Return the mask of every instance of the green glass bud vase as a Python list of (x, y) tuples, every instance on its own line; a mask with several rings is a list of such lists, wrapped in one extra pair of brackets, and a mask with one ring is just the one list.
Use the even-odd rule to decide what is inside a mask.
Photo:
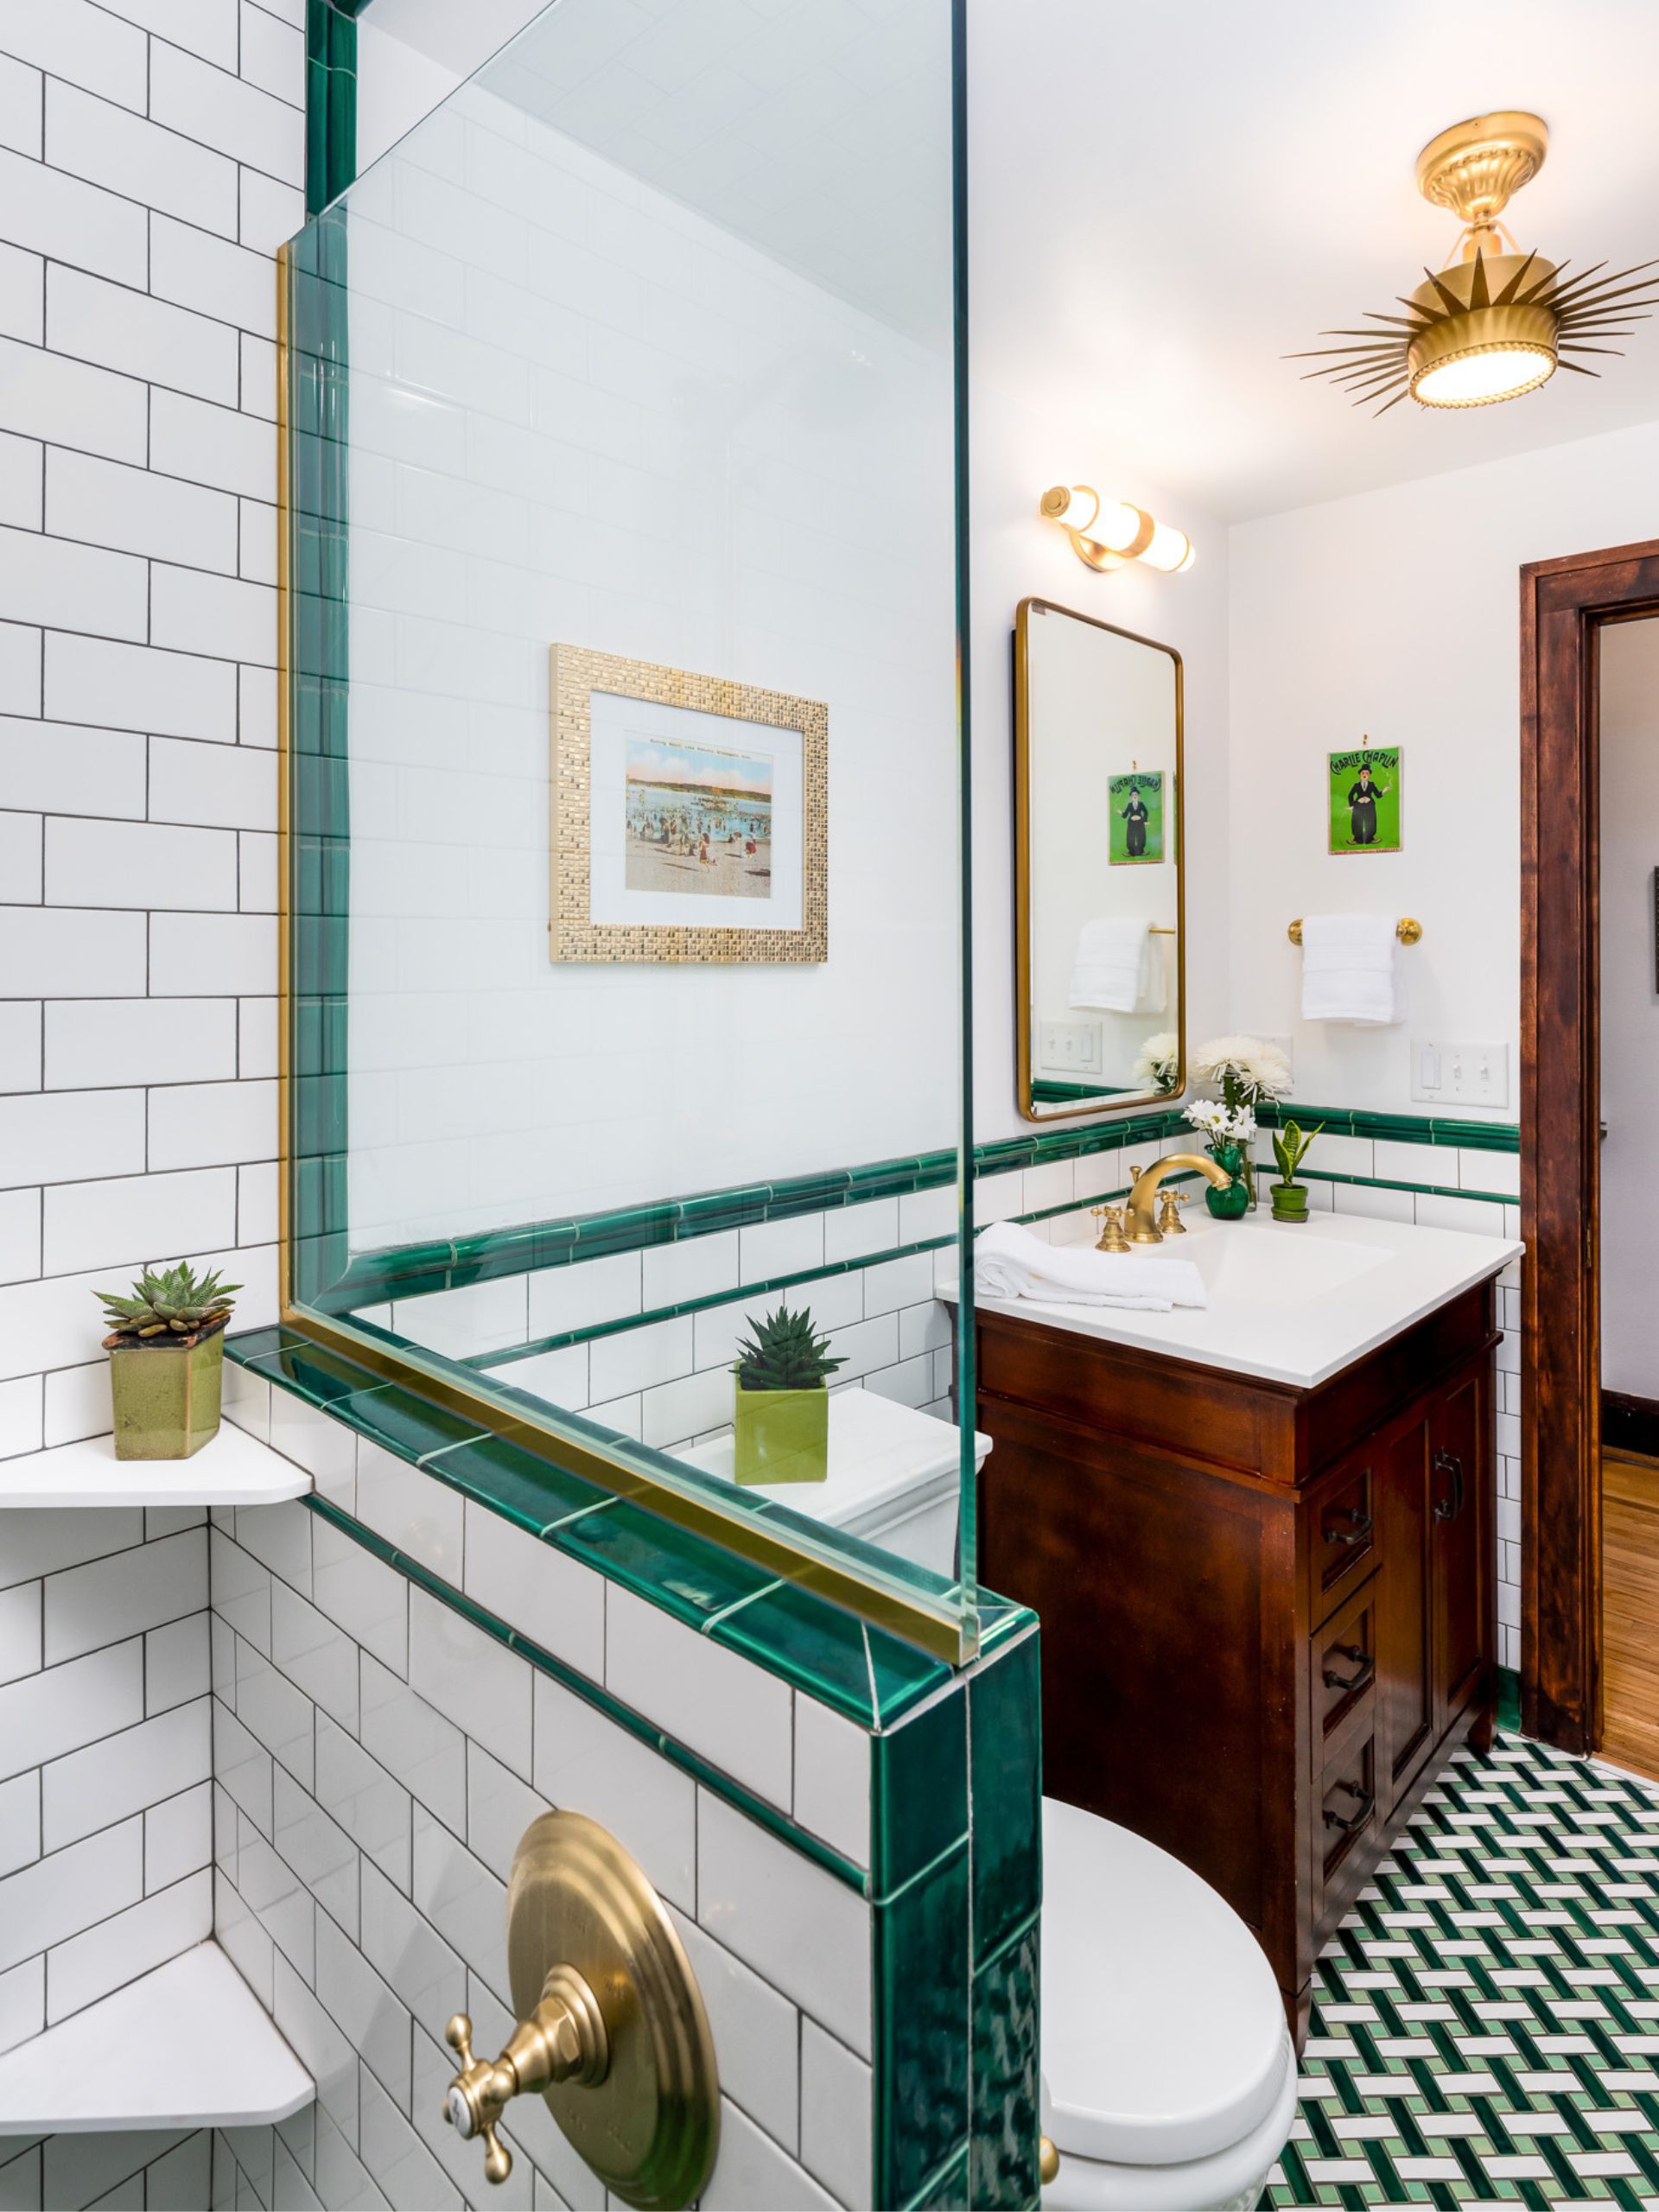
[(1209, 1211), (1217, 1219), (1239, 1219), (1250, 1207), (1250, 1191), (1244, 1178), (1245, 1159), (1242, 1147), (1230, 1142), (1210, 1146), (1211, 1157), (1235, 1179), (1224, 1189), (1205, 1185), (1205, 1202)]

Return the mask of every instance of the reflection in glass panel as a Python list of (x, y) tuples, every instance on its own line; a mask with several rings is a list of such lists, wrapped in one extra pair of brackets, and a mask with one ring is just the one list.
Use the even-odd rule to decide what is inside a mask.
[[(972, 1541), (961, 1545), (952, 1321), (932, 1292), (936, 1254), (957, 1235), (960, 995), (951, 56), (950, 0), (732, 16), (716, 0), (679, 0), (643, 39), (605, 0), (560, 0), (379, 161), (296, 244), (292, 370), (296, 753), (329, 756), (299, 793), (297, 904), (329, 919), (296, 1000), (296, 1217), (298, 1300), (543, 1426), (585, 1472), (674, 1484), (782, 1547), (836, 1557), (951, 1621), (971, 1614)], [(777, 1349), (783, 1309), (817, 1361), (761, 1360), (753, 1395), (817, 1395), (811, 1449), (746, 1462), (734, 1390), (743, 1343)]]

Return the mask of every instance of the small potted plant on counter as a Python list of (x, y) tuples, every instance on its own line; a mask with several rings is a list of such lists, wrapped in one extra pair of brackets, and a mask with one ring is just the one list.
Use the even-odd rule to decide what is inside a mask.
[(753, 1338), (740, 1340), (734, 1373), (734, 1476), (740, 1484), (824, 1481), (828, 1477), (828, 1377), (845, 1362), (827, 1356), (829, 1339), (817, 1335), (809, 1309), (792, 1313), (781, 1302), (775, 1313), (759, 1320), (749, 1318)]
[(145, 1271), (134, 1285), (132, 1296), (98, 1292), (113, 1332), (103, 1341), (110, 1354), (116, 1457), (125, 1459), (162, 1459), (190, 1457), (215, 1435), (219, 1427), (224, 1333), (238, 1285), (223, 1285), (216, 1270), (199, 1278), (188, 1263), (159, 1272)]
[(1303, 1132), (1295, 1120), (1290, 1120), (1270, 1135), (1281, 1179), (1271, 1186), (1272, 1214), (1275, 1221), (1306, 1222), (1308, 1217), (1308, 1194), (1306, 1185), (1295, 1180), (1296, 1170), (1323, 1128), (1322, 1124), (1311, 1132)]

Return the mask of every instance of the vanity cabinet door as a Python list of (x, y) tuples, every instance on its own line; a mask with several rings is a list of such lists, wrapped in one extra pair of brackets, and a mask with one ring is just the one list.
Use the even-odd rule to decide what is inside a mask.
[(1443, 1732), (1463, 1704), (1481, 1688), (1489, 1653), (1487, 1612), (1491, 1603), (1489, 1502), (1491, 1488), (1488, 1463), (1490, 1368), (1484, 1364), (1441, 1392), (1433, 1408), (1430, 1476), (1431, 1519), (1433, 1560), (1434, 1697), (1436, 1735)]
[(1376, 1690), (1379, 1778), (1384, 1815), (1403, 1795), (1437, 1739), (1433, 1648), (1434, 1579), (1430, 1495), (1431, 1414), (1427, 1405), (1414, 1409), (1403, 1423), (1374, 1439), (1379, 1521), (1386, 1563), (1380, 1579), (1376, 1629)]

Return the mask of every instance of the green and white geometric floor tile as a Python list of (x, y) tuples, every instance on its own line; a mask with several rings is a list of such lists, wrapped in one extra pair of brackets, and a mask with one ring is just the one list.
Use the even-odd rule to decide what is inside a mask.
[(1274, 2212), (1319, 2207), (1624, 2207), (1659, 2212), (1659, 1788), (1506, 1734), (1486, 1758), (1461, 1753), (1363, 1894), (1318, 1964), (1295, 2130), (1262, 2202)]

